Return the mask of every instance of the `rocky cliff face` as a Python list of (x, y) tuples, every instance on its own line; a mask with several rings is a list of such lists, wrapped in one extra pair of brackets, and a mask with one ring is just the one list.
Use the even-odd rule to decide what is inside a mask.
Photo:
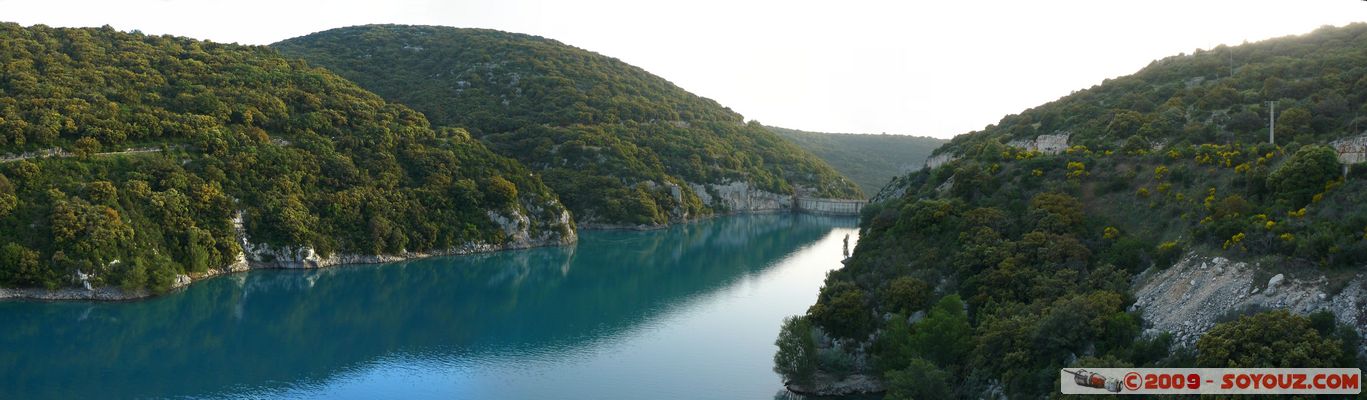
[[(749, 213), (785, 212), (793, 210), (793, 196), (775, 193), (755, 188), (747, 182), (729, 182), (722, 184), (701, 184), (688, 182), (688, 189), (705, 205), (713, 209), (717, 215)], [(578, 221), (578, 227), (585, 229), (623, 229), (646, 230), (666, 228), (668, 224), (644, 224), (638, 225), (603, 223)], [(681, 204), (688, 195), (681, 186), (668, 182), (661, 184), (646, 180), (645, 185), (654, 190), (662, 186), (669, 191), (676, 204)], [(690, 214), (682, 208), (676, 205), (669, 213), (671, 223), (693, 221), (700, 217)]]
[(1050, 155), (1059, 154), (1067, 149), (1069, 140), (1071, 134), (1064, 131), (1063, 133), (1040, 135), (1033, 139), (1019, 139), (1008, 142), (1009, 146)]
[(947, 152), (930, 157), (924, 163), (923, 169), (933, 169), (958, 159), (956, 155)]
[[(1150, 269), (1135, 279), (1136, 310), (1143, 310), (1147, 335), (1165, 331), (1173, 333), (1176, 345), (1190, 346), (1223, 317), (1254, 309), (1286, 309), (1295, 313), (1306, 314), (1322, 310), (1329, 310), (1343, 323), (1355, 327), (1360, 335), (1367, 332), (1367, 277), (1360, 273), (1346, 280), (1331, 280), (1321, 273), (1302, 270), (1295, 278), (1271, 266), (1257, 266), (1224, 258), (1190, 254), (1174, 265), (1164, 270)], [(1255, 279), (1261, 267), (1270, 277)], [(1361, 352), (1367, 348), (1359, 344)]]
[(689, 187), (695, 192), (704, 203), (720, 213), (768, 212), (784, 211), (792, 209), (792, 196), (765, 191), (752, 187), (748, 182), (730, 182), (723, 184), (703, 184), (689, 183)]

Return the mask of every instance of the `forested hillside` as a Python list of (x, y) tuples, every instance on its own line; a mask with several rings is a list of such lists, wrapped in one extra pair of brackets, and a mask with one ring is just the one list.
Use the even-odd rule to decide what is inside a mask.
[(615, 59), (538, 37), (490, 30), (419, 26), (372, 25), (335, 29), (288, 40), (272, 45), (283, 53), (329, 69), (389, 99), (404, 103), (426, 114), (438, 126), (464, 127), (495, 151), (517, 159), (539, 172), (581, 222), (597, 224), (656, 225), (719, 212), (738, 211), (723, 198), (751, 196), (725, 193), (719, 187), (735, 181), (769, 193), (849, 198), (861, 196), (859, 189), (819, 159), (713, 101), (692, 94), (659, 77)]
[(525, 227), (534, 236), (571, 237), (573, 227), (559, 221), (564, 212), (551, 191), (515, 161), (495, 155), (460, 129), (433, 129), (419, 112), (384, 100), (329, 72), (282, 57), (272, 49), (121, 32), (110, 29), (61, 29), (0, 23), (0, 155), (39, 151), (56, 157), (10, 157), (0, 160), (0, 285), (57, 287), (74, 284), (79, 270), (93, 285), (119, 285), (126, 289), (166, 290), (178, 276), (227, 266), (241, 251), (231, 218), (242, 210), (251, 242), (276, 246), (311, 247), (322, 253), (387, 254), (445, 249), (469, 243), (505, 243), (508, 231), (491, 217), (531, 216)]
[[(785, 325), (775, 368), (799, 385), (855, 372), (879, 376), (888, 386), (889, 398), (991, 397), (994, 393), (1033, 398), (1057, 392), (1059, 367), (1248, 366), (1271, 367), (1357, 366), (1361, 326), (1343, 326), (1357, 317), (1307, 309), (1241, 315), (1258, 310), (1233, 310), (1191, 347), (1175, 346), (1171, 334), (1144, 330), (1144, 315), (1136, 310), (1131, 278), (1148, 269), (1164, 269), (1186, 254), (1226, 257), (1292, 273), (1353, 275), (1367, 262), (1367, 174), (1361, 166), (1341, 167), (1331, 141), (1361, 134), (1367, 103), (1367, 25), (1357, 24), (1295, 36), (1165, 58), (1130, 76), (1113, 79), (956, 138), (937, 152), (953, 160), (938, 167), (902, 176), (865, 211), (860, 242), (846, 267), (830, 274), (815, 306)], [(1033, 142), (1040, 135), (1067, 135), (1066, 146), (1055, 154)], [(1266, 143), (1270, 100), (1277, 101), (1276, 144)], [(817, 338), (836, 338), (829, 347), (824, 340), (797, 340), (814, 332)], [(862, 353), (871, 363), (856, 363)]]
[(870, 195), (877, 193), (893, 178), (921, 168), (929, 155), (948, 140), (929, 137), (881, 134), (857, 134), (813, 132), (774, 127), (768, 127), (771, 131), (822, 158), (837, 171), (843, 174), (859, 185), (863, 192)]

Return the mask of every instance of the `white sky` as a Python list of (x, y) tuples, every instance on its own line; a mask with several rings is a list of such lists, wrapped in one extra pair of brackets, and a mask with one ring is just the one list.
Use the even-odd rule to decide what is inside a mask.
[(948, 2), (830, 0), (824, 1), (691, 0), (687, 1), (611, 0), (568, 1), (512, 0), (475, 1), (399, 0), (375, 1), (205, 0), (0, 0), (0, 21), (57, 26), (97, 26), (249, 44), (265, 44), (326, 29), (369, 23), (396, 23), (480, 27), (540, 35), (627, 61), (766, 124), (816, 131), (914, 134), (946, 138), (997, 122), (1000, 118), (1114, 77), (1133, 73), (1155, 59), (1203, 48), (1308, 32), (1318, 27), (1367, 20), (1367, 2), (1357, 0), (1243, 1), (974, 1)]

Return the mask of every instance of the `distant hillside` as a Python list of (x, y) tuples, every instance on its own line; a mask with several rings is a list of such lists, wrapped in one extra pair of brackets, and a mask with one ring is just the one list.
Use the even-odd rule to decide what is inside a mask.
[(656, 225), (715, 213), (774, 207), (794, 193), (825, 197), (860, 197), (860, 190), (818, 158), (713, 101), (692, 94), (659, 77), (618, 60), (540, 37), (489, 30), (423, 26), (371, 25), (336, 29), (287, 40), (271, 46), (284, 53), (330, 69), (381, 95), (422, 111), (437, 125), (466, 128), (500, 154), (516, 158), (538, 172), (582, 222), (591, 225)]
[[(225, 270), (243, 254), (243, 238), (255, 247), (282, 250), (265, 255), (267, 263), (317, 253), (324, 258), (341, 253), (365, 255), (442, 251), (474, 244), (496, 246), (529, 238), (573, 241), (572, 222), (549, 189), (514, 160), (498, 156), (460, 129), (432, 129), (422, 114), (383, 99), (325, 70), (309, 67), (268, 48), (222, 44), (177, 37), (122, 33), (110, 28), (62, 29), (0, 23), (0, 262), (0, 285), (7, 287), (62, 287), (79, 284), (83, 275), (92, 286), (119, 286), (132, 292), (166, 290), (186, 278)], [(238, 236), (233, 219), (242, 211), (247, 238)]]
[[(779, 368), (799, 385), (818, 378), (855, 372), (882, 377), (892, 398), (1041, 398), (1056, 393), (1060, 367), (1359, 367), (1367, 318), (1361, 317), (1363, 270), (1367, 263), (1367, 167), (1340, 164), (1362, 156), (1367, 118), (1367, 23), (1306, 34), (1164, 58), (1139, 71), (1002, 119), (998, 124), (957, 137), (936, 152), (931, 168), (900, 176), (865, 209), (860, 242), (845, 267), (830, 273), (817, 301), (804, 316), (786, 322), (780, 340)], [(1268, 101), (1277, 101), (1276, 143), (1267, 143)], [(839, 348), (818, 349), (812, 331), (846, 339)], [(845, 359), (875, 359), (870, 368), (852, 372)], [(1220, 279), (1161, 272), (1184, 266)], [(1147, 299), (1137, 298), (1135, 284), (1148, 281)]]
[(881, 134), (853, 134), (812, 132), (775, 127), (767, 127), (772, 131), (820, 157), (838, 171), (848, 177), (861, 187), (864, 193), (872, 195), (888, 184), (892, 178), (920, 168), (933, 151), (949, 140), (927, 137)]

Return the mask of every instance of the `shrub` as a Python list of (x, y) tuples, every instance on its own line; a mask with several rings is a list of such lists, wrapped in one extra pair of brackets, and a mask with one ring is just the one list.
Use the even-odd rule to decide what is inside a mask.
[(784, 319), (779, 335), (775, 342), (778, 349), (774, 356), (774, 365), (773, 370), (783, 376), (786, 381), (801, 384), (809, 383), (817, 368), (818, 363), (816, 345), (811, 333), (812, 329), (808, 318), (804, 316), (791, 316)]
[(835, 336), (847, 338), (861, 338), (872, 330), (874, 321), (871, 312), (867, 307), (865, 299), (865, 292), (849, 282), (836, 282), (823, 288), (818, 302), (809, 308), (808, 313), (812, 322)]
[(908, 276), (902, 276), (893, 280), (883, 292), (882, 305), (886, 311), (905, 314), (924, 309), (931, 299), (932, 289), (929, 284), (920, 279)]
[(1167, 332), (1162, 333), (1151, 337), (1136, 339), (1130, 347), (1129, 352), (1129, 360), (1136, 366), (1153, 366), (1168, 356), (1173, 340), (1172, 334)]
[(1296, 152), (1287, 163), (1272, 172), (1268, 177), (1268, 186), (1274, 190), (1277, 198), (1293, 208), (1298, 208), (1309, 203), (1315, 194), (1319, 193), (1327, 183), (1335, 179), (1338, 175), (1339, 166), (1336, 151), (1326, 146), (1312, 146), (1303, 147)]
[(1069, 231), (1083, 221), (1083, 210), (1081, 202), (1069, 195), (1058, 193), (1043, 193), (1034, 197), (1030, 203), (1032, 216), (1036, 219), (1038, 226), (1042, 229), (1058, 232)]
[(942, 366), (958, 365), (961, 361), (973, 348), (972, 340), (973, 330), (968, 321), (963, 302), (958, 295), (949, 295), (941, 299), (921, 322), (914, 326), (910, 341), (912, 352)]
[(923, 359), (913, 359), (906, 369), (889, 372), (885, 375), (887, 390), (885, 399), (890, 400), (915, 399), (941, 399), (950, 398), (953, 394), (948, 384), (948, 374), (943, 371), (930, 362)]
[(1117, 228), (1110, 226), (1104, 228), (1103, 234), (1103, 238), (1113, 240), (1119, 238), (1121, 234)]
[(511, 204), (517, 199), (517, 187), (511, 182), (500, 176), (494, 176), (487, 181), (484, 192), (491, 205), (500, 206)]
[(884, 373), (905, 368), (916, 356), (911, 341), (911, 331), (905, 315), (899, 314), (892, 314), (886, 326), (879, 335), (875, 350), (878, 355), (875, 360), (878, 370)]
[(1180, 256), (1183, 250), (1177, 241), (1166, 241), (1157, 246), (1155, 254), (1155, 263), (1161, 268), (1165, 268), (1175, 263)]
[(842, 379), (854, 372), (855, 366), (853, 356), (838, 348), (824, 348), (817, 350), (819, 369), (832, 375), (838, 379)]
[(1197, 362), (1199, 366), (1212, 368), (1235, 367), (1275, 367), (1282, 368), (1343, 367), (1335, 364), (1344, 358), (1339, 340), (1324, 337), (1312, 327), (1311, 320), (1305, 317), (1294, 315), (1285, 310), (1278, 310), (1241, 317), (1235, 321), (1218, 324), (1198, 340), (1196, 345), (1198, 353)]
[(91, 137), (83, 137), (76, 140), (74, 146), (74, 152), (79, 158), (87, 159), (100, 151), (101, 145), (99, 141)]
[(12, 282), (28, 286), (36, 286), (44, 283), (47, 277), (44, 270), (40, 269), (39, 253), (16, 243), (7, 243), (0, 251), (0, 279), (6, 282)]

